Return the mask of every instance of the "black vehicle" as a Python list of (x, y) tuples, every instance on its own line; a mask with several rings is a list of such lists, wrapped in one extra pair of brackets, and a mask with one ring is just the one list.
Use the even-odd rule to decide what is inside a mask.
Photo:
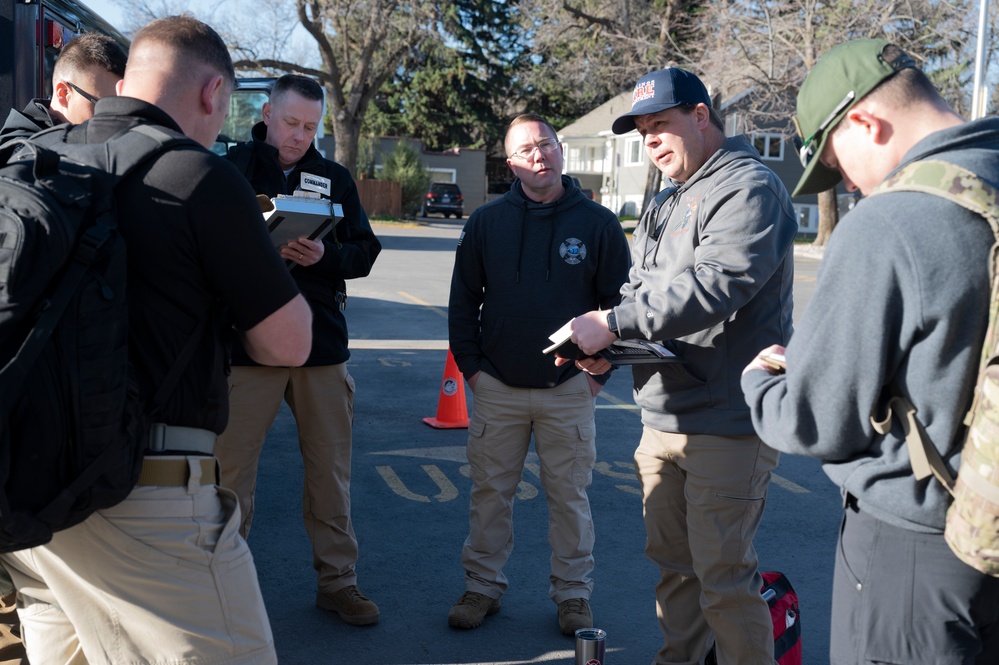
[(459, 218), (463, 217), (463, 197), (457, 184), (449, 183), (435, 182), (430, 185), (429, 190), (426, 194), (421, 209), (420, 216), (427, 216), (432, 213), (441, 213), (445, 219), (450, 215)]
[(230, 98), (229, 109), (219, 135), (211, 149), (218, 154), (225, 155), (228, 149), (239, 143), (250, 140), (253, 126), (262, 120), (262, 106), (268, 101), (271, 88), (277, 77), (240, 77)]

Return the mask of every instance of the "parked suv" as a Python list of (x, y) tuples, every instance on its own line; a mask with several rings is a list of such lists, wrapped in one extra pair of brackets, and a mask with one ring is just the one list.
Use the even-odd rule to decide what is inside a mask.
[(430, 185), (429, 190), (426, 194), (421, 207), (421, 216), (426, 216), (432, 213), (441, 213), (445, 219), (451, 214), (458, 218), (463, 217), (463, 197), (458, 185), (451, 183), (435, 182)]

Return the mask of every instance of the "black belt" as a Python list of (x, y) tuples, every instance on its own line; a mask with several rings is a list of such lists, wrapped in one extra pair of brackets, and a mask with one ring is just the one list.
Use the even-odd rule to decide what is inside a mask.
[(179, 453), (189, 453), (209, 455), (213, 454), (217, 435), (212, 431), (203, 429), (177, 426), (171, 426), (161, 423), (154, 423), (150, 430), (147, 448), (147, 453), (162, 454), (168, 451)]

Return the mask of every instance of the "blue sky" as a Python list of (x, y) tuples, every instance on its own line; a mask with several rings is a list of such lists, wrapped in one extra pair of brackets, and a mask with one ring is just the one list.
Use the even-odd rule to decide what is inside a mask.
[(87, 6), (115, 27), (121, 30), (123, 22), (123, 13), (119, 6), (111, 0), (82, 0)]

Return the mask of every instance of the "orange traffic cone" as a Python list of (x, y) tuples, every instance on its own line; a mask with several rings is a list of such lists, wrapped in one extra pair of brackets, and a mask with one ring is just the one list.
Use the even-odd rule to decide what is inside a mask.
[(423, 422), (437, 429), (467, 428), (469, 423), (463, 377), (459, 372), (451, 351), (448, 350), (436, 416), (423, 418)]

